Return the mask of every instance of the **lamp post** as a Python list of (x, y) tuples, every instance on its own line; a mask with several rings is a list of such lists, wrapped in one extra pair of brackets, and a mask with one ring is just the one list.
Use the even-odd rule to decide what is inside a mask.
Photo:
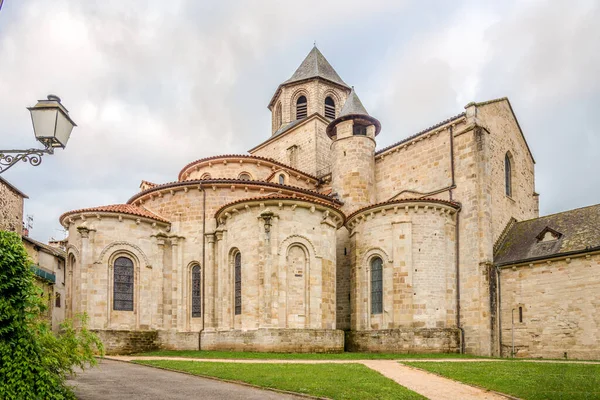
[(55, 148), (65, 148), (71, 134), (73, 127), (77, 126), (73, 120), (69, 117), (68, 110), (61, 104), (61, 100), (58, 96), (52, 95), (48, 95), (46, 100), (39, 100), (35, 106), (27, 108), (31, 114), (35, 138), (44, 145), (45, 149), (9, 150), (0, 150), (0, 172), (1, 174), (20, 161), (27, 162), (34, 166), (40, 165), (43, 154), (53, 154)]

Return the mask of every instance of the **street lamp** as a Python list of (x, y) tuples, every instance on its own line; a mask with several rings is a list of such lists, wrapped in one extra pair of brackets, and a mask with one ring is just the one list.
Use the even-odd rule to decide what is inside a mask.
[(61, 100), (58, 96), (52, 95), (48, 95), (46, 100), (39, 100), (37, 104), (33, 107), (27, 107), (31, 114), (35, 138), (44, 145), (45, 149), (9, 150), (0, 150), (0, 173), (4, 172), (19, 161), (28, 162), (34, 166), (41, 164), (43, 154), (54, 154), (54, 148), (65, 148), (71, 134), (73, 127), (77, 126), (73, 120), (69, 117), (68, 110), (61, 104)]

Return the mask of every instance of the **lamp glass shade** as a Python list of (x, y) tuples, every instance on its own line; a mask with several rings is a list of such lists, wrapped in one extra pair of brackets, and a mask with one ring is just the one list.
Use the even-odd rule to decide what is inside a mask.
[(57, 97), (51, 98), (50, 95), (48, 100), (41, 100), (33, 107), (29, 108), (31, 114), (35, 137), (39, 141), (45, 145), (53, 147), (65, 147), (71, 134), (73, 127), (77, 125), (71, 120), (66, 109), (60, 103)]

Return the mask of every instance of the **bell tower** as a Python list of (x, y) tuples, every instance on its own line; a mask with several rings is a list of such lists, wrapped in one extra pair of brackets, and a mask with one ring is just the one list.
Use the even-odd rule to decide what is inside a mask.
[(350, 93), (338, 117), (329, 124), (326, 131), (328, 135), (333, 141), (331, 145), (332, 167), (332, 191), (337, 194), (344, 203), (342, 210), (347, 215), (359, 209), (374, 203), (375, 199), (374, 183), (375, 179), (374, 168), (374, 155), (376, 144), (375, 138), (381, 130), (381, 126), (378, 120), (368, 114), (353, 88)]
[(295, 124), (315, 114), (319, 115), (328, 120), (333, 120), (340, 113), (341, 108), (350, 92), (350, 88), (342, 79), (316, 46), (314, 46), (291, 77), (279, 85), (268, 106), (272, 114), (272, 135), (274, 136), (290, 128)]

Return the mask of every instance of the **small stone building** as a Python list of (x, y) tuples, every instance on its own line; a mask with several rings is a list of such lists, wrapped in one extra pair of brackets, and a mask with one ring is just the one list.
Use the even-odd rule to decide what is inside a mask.
[[(534, 186), (534, 160), (508, 98), (466, 105), (464, 111), (385, 148), (377, 149), (377, 135), (385, 133), (379, 121), (367, 112), (353, 87), (346, 84), (315, 46), (291, 77), (279, 85), (267, 106), (272, 114), (271, 135), (243, 155), (216, 155), (185, 164), (175, 182), (161, 183), (142, 181), (139, 191), (124, 203), (69, 211), (59, 218), (68, 232), (66, 290), (66, 316), (86, 311), (92, 328), (100, 333), (110, 352), (127, 352), (153, 348), (320, 352), (349, 350), (411, 352), (463, 352), (482, 355), (499, 354), (499, 318), (519, 300), (497, 290), (511, 269), (497, 276), (497, 243), (509, 237), (515, 221), (537, 220), (539, 199)], [(502, 312), (497, 310), (501, 293)], [(512, 290), (507, 282), (501, 290)]]
[(23, 218), (24, 200), (29, 197), (0, 176), (0, 230), (15, 232), (20, 235), (22, 234), (23, 226)]

